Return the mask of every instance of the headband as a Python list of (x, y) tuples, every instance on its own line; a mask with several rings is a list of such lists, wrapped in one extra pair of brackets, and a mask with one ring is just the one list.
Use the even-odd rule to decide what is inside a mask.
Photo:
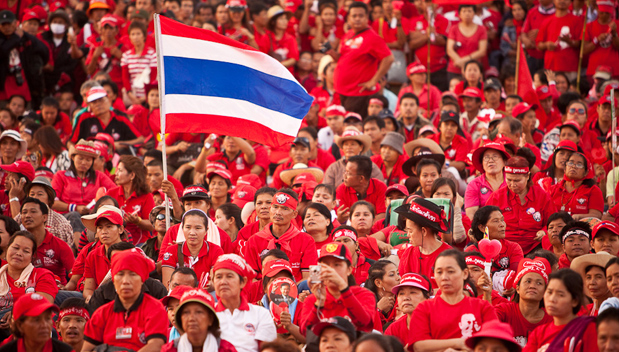
[(248, 278), (248, 280), (252, 280), (254, 276), (253, 274), (254, 272), (248, 265), (243, 258), (238, 255), (234, 254), (224, 254), (219, 256), (216, 262), (213, 267), (213, 274), (220, 269), (226, 269), (231, 270), (238, 274), (242, 277)]
[(467, 256), (465, 259), (467, 265), (474, 265), (479, 267), (483, 269), (485, 268), (485, 261), (482, 257), (478, 256)]
[(375, 98), (371, 98), (373, 99), (370, 99), (369, 104), (370, 105), (374, 104), (382, 106), (384, 106), (383, 102), (379, 99)]
[(342, 229), (337, 231), (336, 231), (333, 236), (333, 238), (334, 240), (341, 237), (348, 237), (352, 239), (353, 241), (357, 242), (357, 236), (352, 230), (346, 229)]
[(587, 237), (589, 240), (590, 238), (590, 234), (587, 232), (579, 228), (575, 228), (567, 231), (565, 235), (563, 236), (562, 241), (565, 242), (565, 240), (569, 237), (573, 235), (581, 235)]
[(514, 281), (513, 287), (515, 287), (524, 276), (529, 273), (536, 273), (540, 275), (544, 280), (546, 284), (548, 284), (549, 278), (550, 266), (548, 261), (544, 258), (536, 257), (535, 259), (523, 258), (519, 264), (519, 269)]
[(410, 211), (434, 223), (438, 223), (440, 228), (445, 231), (447, 230), (447, 226), (444, 224), (447, 220), (446, 215), (442, 208), (440, 214), (439, 214), (417, 203), (413, 202), (410, 207)]
[(77, 307), (72, 307), (70, 308), (64, 309), (60, 311), (58, 321), (62, 320), (64, 316), (70, 315), (74, 315), (79, 316), (85, 319), (85, 320), (89, 320), (90, 319), (90, 315), (86, 309), (85, 308)]
[(504, 170), (506, 173), (515, 174), (528, 174), (529, 172), (529, 168), (527, 167), (518, 167), (506, 166), (505, 165)]
[(298, 201), (296, 200), (291, 196), (287, 194), (282, 192), (277, 192), (273, 197), (272, 204), (277, 204), (283, 206), (289, 207), (290, 209), (295, 210), (297, 209)]
[(184, 213), (182, 218), (181, 221), (182, 222), (184, 221), (185, 217), (189, 212), (196, 211), (202, 213), (207, 219), (208, 217), (208, 216), (203, 210), (199, 209), (192, 209)]

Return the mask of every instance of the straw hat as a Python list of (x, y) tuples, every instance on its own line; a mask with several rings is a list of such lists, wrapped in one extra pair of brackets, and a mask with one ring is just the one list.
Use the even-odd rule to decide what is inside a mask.
[(335, 136), (335, 142), (337, 146), (341, 149), (344, 142), (349, 140), (353, 140), (359, 142), (363, 147), (361, 154), (365, 153), (370, 149), (371, 145), (371, 138), (367, 135), (365, 135), (360, 132), (354, 127), (351, 126), (346, 128), (342, 135), (343, 136)]
[(102, 214), (108, 211), (114, 212), (118, 214), (122, 217), (122, 211), (118, 208), (114, 206), (108, 205), (103, 205), (98, 208), (97, 213), (82, 216), (82, 222), (88, 230), (93, 231), (91, 232), (96, 232), (96, 226), (95, 224), (98, 217)]
[(592, 265), (598, 266), (605, 269), (606, 264), (615, 256), (608, 253), (604, 251), (597, 253), (587, 254), (577, 257), (571, 262), (570, 267), (573, 270), (577, 272), (584, 278), (586, 274), (585, 271), (586, 268)]
[(309, 167), (305, 164), (301, 163), (297, 163), (290, 169), (281, 171), (280, 178), (285, 185), (290, 185), (293, 179), (300, 174), (304, 173), (308, 173), (313, 175), (316, 180), (316, 182), (320, 184), (324, 176), (324, 172), (320, 168), (314, 167)]
[(413, 156), (413, 151), (420, 147), (425, 147), (429, 149), (433, 154), (444, 154), (444, 152), (440, 146), (434, 141), (430, 139), (426, 138), (418, 138), (414, 140), (405, 144), (404, 149), (406, 153), (409, 157)]

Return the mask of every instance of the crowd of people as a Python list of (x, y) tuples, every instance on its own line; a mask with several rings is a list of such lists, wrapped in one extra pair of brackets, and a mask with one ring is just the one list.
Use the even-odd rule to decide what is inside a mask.
[[(614, 0), (497, 0), (488, 2), (408, 0), (122, 0), (0, 0), (0, 351), (190, 351), (347, 352), (376, 351), (615, 352), (619, 350), (619, 149), (613, 132), (619, 85), (618, 3)], [(162, 133), (154, 13), (234, 39), (282, 63), (314, 99), (294, 141), (277, 148), (239, 137), (210, 133)], [(523, 87), (523, 76), (530, 74), (533, 87)]]

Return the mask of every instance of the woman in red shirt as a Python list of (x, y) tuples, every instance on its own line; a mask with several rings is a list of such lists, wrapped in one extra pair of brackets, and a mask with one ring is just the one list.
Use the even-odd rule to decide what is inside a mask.
[(278, 60), (282, 65), (288, 68), (292, 71), (294, 66), (299, 59), (299, 53), (296, 38), (286, 32), (288, 25), (290, 14), (284, 11), (284, 9), (280, 6), (277, 5), (270, 8), (267, 14), (269, 19), (268, 21), (267, 28), (272, 32), (267, 32), (271, 41), (271, 46), (272, 56)]
[(581, 345), (582, 351), (598, 351), (595, 317), (585, 316), (578, 317), (584, 297), (583, 282), (579, 274), (570, 269), (561, 269), (549, 275), (549, 282), (544, 295), (544, 306), (548, 314), (552, 317), (553, 321), (538, 327), (530, 333), (528, 341), (522, 352), (557, 352), (564, 351), (565, 342), (569, 341), (569, 345), (577, 346)]
[(464, 256), (461, 252), (452, 249), (441, 253), (434, 264), (434, 273), (438, 287), (441, 293), (433, 299), (425, 301), (419, 304), (412, 315), (410, 325), (415, 327), (407, 342), (417, 351), (421, 352), (441, 350), (452, 348), (456, 350), (466, 350), (464, 341), (474, 333), (480, 330), (483, 323), (497, 319), (496, 313), (488, 302), (465, 295), (463, 289), (465, 280), (467, 280), (469, 275)]
[(409, 337), (412, 333), (410, 324), (412, 315), (417, 306), (424, 301), (430, 299), (430, 292), (432, 292), (432, 287), (429, 279), (424, 275), (413, 273), (407, 273), (402, 276), (399, 284), (391, 289), (396, 298), (398, 310), (404, 315), (388, 326), (384, 334), (394, 336), (399, 339), (402, 344), (407, 344)]
[(120, 159), (115, 175), (115, 182), (119, 186), (110, 190), (106, 193), (118, 201), (119, 207), (124, 213), (123, 217), (127, 225), (127, 231), (131, 233), (134, 245), (141, 244), (151, 237), (150, 232), (154, 230), (153, 226), (149, 220), (150, 211), (154, 208), (154, 200), (145, 178), (146, 172), (146, 168), (140, 158), (127, 155), (123, 155)]
[(326, 243), (333, 242), (333, 238), (332, 234), (334, 226), (331, 220), (331, 214), (328, 208), (324, 204), (318, 203), (310, 203), (306, 209), (303, 216), (303, 222), (305, 230), (314, 240), (316, 244), (316, 249), (319, 253), (320, 248)]
[(465, 67), (465, 63), (471, 60), (479, 60), (487, 67), (487, 59), (486, 55), (488, 46), (487, 33), (485, 27), (474, 23), (473, 21), (475, 14), (475, 5), (459, 5), (458, 14), (461, 21), (456, 25), (452, 26), (448, 34), (447, 47), (447, 53), (450, 59), (448, 66), (448, 72), (457, 75), (463, 74)]
[(407, 75), (411, 84), (401, 89), (398, 94), (398, 108), (399, 106), (399, 99), (406, 93), (410, 92), (415, 94), (419, 99), (420, 112), (427, 117), (430, 111), (438, 110), (441, 99), (441, 92), (436, 86), (432, 85), (428, 88), (427, 81), (427, 70), (425, 66), (418, 62), (413, 62), (407, 68)]
[(397, 310), (394, 310), (395, 304), (395, 295), (392, 291), (393, 288), (400, 284), (401, 279), (396, 265), (388, 260), (380, 260), (373, 263), (368, 272), (368, 278), (365, 282), (364, 287), (371, 291), (375, 295), (378, 313), (379, 313), (383, 327), (387, 324), (392, 322), (395, 318)]
[(342, 24), (338, 23), (337, 12), (337, 7), (335, 3), (326, 2), (319, 5), (319, 15), (314, 17), (315, 27), (310, 28), (309, 35), (311, 42), (312, 49), (315, 51), (320, 51), (323, 46), (328, 42), (332, 49), (337, 49), (341, 39), (345, 33)]
[(591, 164), (585, 155), (579, 152), (573, 152), (567, 161), (565, 174), (562, 180), (551, 188), (550, 193), (557, 209), (566, 211), (572, 216), (575, 221), (589, 217), (601, 218), (604, 206), (604, 199), (601, 190), (596, 184), (594, 170)]
[(228, 22), (217, 27), (219, 33), (242, 43), (253, 47), (257, 49), (259, 48), (249, 24), (249, 12), (246, 11), (247, 7), (247, 4), (245, 0), (228, 0), (225, 5), (228, 11)]
[(347, 225), (341, 225), (333, 231), (333, 241), (341, 243), (347, 247), (351, 254), (351, 265), (353, 269), (352, 274), (354, 277), (356, 282), (360, 284), (365, 282), (368, 277), (369, 268), (375, 262), (372, 260), (367, 258), (361, 253), (358, 242), (358, 238), (356, 230), (352, 227)]
[(566, 168), (566, 164), (572, 153), (578, 150), (577, 144), (569, 140), (562, 140), (557, 146), (545, 166), (545, 169), (535, 174), (533, 181), (541, 187), (547, 192), (550, 192), (551, 187), (561, 181), (564, 177)]

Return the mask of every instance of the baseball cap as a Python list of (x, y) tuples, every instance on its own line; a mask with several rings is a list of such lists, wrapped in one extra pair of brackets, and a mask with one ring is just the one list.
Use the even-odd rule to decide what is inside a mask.
[(264, 276), (269, 277), (273, 277), (277, 274), (282, 271), (286, 271), (292, 275), (294, 275), (293, 272), (292, 267), (289, 261), (282, 259), (277, 259), (275, 260), (271, 260), (265, 263), (262, 271)]
[(140, 18), (148, 21), (149, 19), (149, 15), (147, 11), (143, 9), (137, 9), (131, 12), (131, 17), (134, 18)]
[(395, 191), (399, 192), (405, 196), (409, 196), (409, 192), (407, 188), (403, 185), (399, 184), (393, 184), (386, 189), (385, 194), (386, 195), (393, 191)]
[(363, 121), (363, 118), (358, 113), (352, 112), (347, 112), (344, 118), (344, 121), (346, 121), (350, 119), (354, 119), (359, 121), (359, 122)]
[(119, 22), (118, 24), (118, 20), (115, 16), (111, 15), (108, 14), (108, 15), (103, 16), (101, 20), (100, 21), (100, 26), (101, 28), (105, 26), (105, 25), (109, 25), (115, 28), (118, 28)]
[(236, 185), (237, 187), (241, 185), (248, 185), (252, 186), (257, 189), (261, 188), (262, 184), (262, 183), (258, 175), (252, 174), (246, 174), (241, 176), (237, 179), (237, 183)]
[(247, 2), (244, 0), (228, 0), (226, 3), (226, 8), (237, 9), (243, 9), (247, 7)]
[(613, 13), (615, 6), (615, 4), (610, 0), (599, 0), (596, 2), (598, 9), (598, 11), (603, 12)]
[(523, 348), (515, 341), (513, 331), (509, 324), (501, 322), (497, 320), (492, 321), (489, 321), (483, 324), (480, 331), (476, 332), (465, 340), (465, 344), (472, 350), (475, 349), (475, 346), (479, 340), (486, 338), (497, 339), (503, 341), (509, 352), (520, 352)]
[(4, 10), (0, 12), (0, 24), (11, 23), (15, 21), (16, 19), (15, 14), (12, 12), (8, 10)]
[(311, 148), (310, 143), (308, 139), (304, 137), (297, 137), (293, 140), (292, 144), (296, 146), (297, 145), (301, 145), (309, 149)]
[(205, 199), (210, 200), (210, 197), (207, 192), (206, 189), (201, 186), (197, 185), (190, 185), (184, 189), (183, 194), (181, 198), (182, 201), (189, 199)]
[(87, 96), (87, 102), (89, 103), (107, 96), (107, 92), (105, 90), (102, 86), (94, 86), (88, 91)]
[(444, 111), (441, 115), (440, 122), (454, 121), (459, 127), (459, 118), (457, 114), (455, 112), (451, 111)]
[(526, 102), (521, 102), (514, 107), (512, 111), (512, 116), (516, 117), (527, 112), (532, 109), (535, 110), (538, 108), (537, 104), (529, 104)]
[(24, 176), (30, 181), (34, 180), (35, 176), (35, 172), (33, 166), (27, 161), (18, 160), (13, 163), (6, 165), (0, 165), (0, 168), (8, 172), (18, 173)]
[(345, 333), (349, 338), (351, 342), (356, 341), (356, 332), (355, 327), (348, 319), (341, 317), (338, 316), (326, 319), (317, 324), (312, 327), (312, 331), (316, 336), (320, 337), (321, 333), (327, 328), (335, 328)]
[(87, 12), (88, 15), (90, 15), (90, 11), (94, 9), (108, 9), (109, 11), (110, 7), (106, 0), (90, 0), (89, 5)]
[(612, 68), (608, 66), (602, 65), (603, 66), (598, 66), (592, 78), (596, 78), (604, 80), (609, 80), (612, 76)]
[(425, 278), (419, 274), (415, 273), (405, 273), (401, 278), (400, 284), (397, 285), (392, 288), (392, 293), (397, 295), (399, 288), (405, 286), (418, 288), (424, 291), (429, 292), (432, 290), (432, 286), (429, 280)]
[(213, 322), (213, 327), (219, 331), (219, 320), (214, 308), (215, 304), (214, 298), (205, 290), (200, 288), (194, 288), (187, 291), (182, 294), (179, 305), (176, 310), (175, 318), (177, 326), (182, 326), (181, 316), (182, 310), (186, 304), (193, 303), (202, 304), (206, 309), (210, 311)]
[(429, 125), (425, 125), (419, 129), (418, 135), (421, 136), (425, 133), (427, 133), (429, 132), (433, 134), (438, 134), (439, 132), (436, 127), (432, 124), (427, 124)]
[(179, 285), (172, 289), (172, 291), (166, 296), (159, 300), (163, 305), (165, 308), (170, 300), (170, 299), (174, 298), (180, 300), (185, 292), (192, 290), (193, 288), (189, 286), (183, 285)]
[(206, 177), (210, 180), (215, 175), (217, 175), (225, 179), (230, 180), (232, 179), (232, 174), (222, 163), (216, 162), (211, 163), (207, 164), (207, 170), (209, 170), (206, 175)]
[(256, 188), (250, 185), (240, 185), (235, 188), (232, 199), (232, 203), (236, 204), (241, 209), (248, 203), (254, 201), (255, 194), (257, 190)]
[(593, 227), (592, 238), (593, 240), (599, 232), (603, 230), (607, 230), (616, 235), (619, 236), (619, 225), (613, 222), (607, 221), (602, 221)]
[(500, 81), (497, 78), (491, 77), (492, 78), (488, 78), (484, 83), (484, 91), (485, 91), (489, 89), (499, 90), (499, 92), (502, 88)]
[(547, 85), (543, 85), (537, 88), (536, 89), (536, 94), (538, 95), (538, 99), (540, 100), (544, 100), (552, 96), (550, 92), (549, 88)]
[[(612, 100), (610, 96), (611, 95), (604, 95), (599, 101), (598, 103), (602, 105), (605, 104), (612, 104)], [(619, 104), (616, 98), (615, 99), (615, 107), (619, 106)]]
[(29, 20), (33, 20), (33, 19), (38, 21), (39, 20), (37, 14), (37, 13), (32, 10), (27, 10), (24, 14), (22, 18), (22, 22), (25, 22)]
[(22, 317), (22, 316), (35, 317), (40, 315), (47, 310), (51, 309), (56, 312), (60, 312), (57, 306), (50, 302), (44, 297), (38, 293), (34, 292), (35, 293), (29, 293), (21, 297), (14, 303), (13, 308), (13, 319), (16, 321)]
[(332, 105), (326, 108), (326, 116), (342, 116), (346, 115), (346, 111), (344, 107), (340, 105)]
[(562, 130), (564, 128), (569, 127), (576, 131), (576, 132), (579, 136), (581, 134), (580, 127), (576, 121), (572, 120), (568, 120), (560, 126), (560, 130)]
[(334, 242), (323, 245), (320, 251), (320, 255), (318, 259), (319, 263), (322, 258), (330, 257), (334, 257), (341, 260), (345, 260), (352, 264), (352, 256), (350, 252), (346, 246), (341, 243), (337, 242)]
[(108, 210), (98, 215), (95, 221), (95, 227), (99, 221), (99, 220), (104, 219), (105, 219), (109, 220), (112, 224), (119, 225), (123, 225), (123, 219), (121, 215), (118, 212), (110, 210)]
[(473, 98), (482, 99), (483, 95), (480, 89), (476, 87), (467, 87), (460, 95), (460, 97), (469, 97)]
[(421, 73), (426, 73), (427, 71), (425, 66), (419, 62), (414, 62), (407, 66), (407, 75), (409, 75)]

